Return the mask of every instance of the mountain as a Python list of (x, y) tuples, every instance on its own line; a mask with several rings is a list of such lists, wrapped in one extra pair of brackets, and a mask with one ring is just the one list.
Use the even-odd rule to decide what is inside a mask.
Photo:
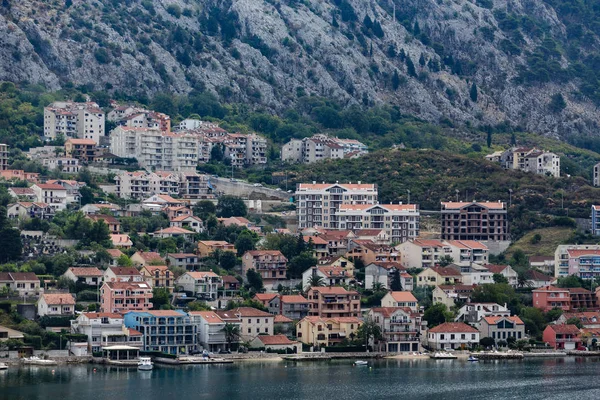
[(44, 84), (49, 90), (76, 86), (149, 98), (162, 91), (183, 94), (193, 91), (211, 91), (225, 102), (242, 103), (279, 112), (294, 106), (302, 96), (313, 95), (334, 99), (344, 106), (394, 104), (404, 113), (435, 123), (450, 123), (466, 126), (507, 126), (573, 141), (596, 135), (599, 121), (600, 29), (597, 23), (600, 1), (550, 0), (369, 0), (52, 0), (2, 0), (0, 7), (0, 80)]

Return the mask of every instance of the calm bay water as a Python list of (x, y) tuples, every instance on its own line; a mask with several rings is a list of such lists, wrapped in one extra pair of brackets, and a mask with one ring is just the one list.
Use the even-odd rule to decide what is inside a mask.
[(230, 365), (214, 366), (159, 367), (148, 372), (126, 369), (91, 366), (28, 367), (0, 372), (0, 399), (15, 400), (53, 399), (102, 400), (124, 399), (163, 400), (194, 399), (321, 399), (325, 400), (336, 399), (478, 399), (598, 399), (600, 395), (600, 359), (567, 358), (563, 359), (541, 359), (521, 361), (494, 361), (471, 363), (465, 361), (425, 360), (381, 360), (370, 363), (371, 367), (354, 367), (351, 361), (333, 361), (309, 363), (275, 362), (247, 362)]

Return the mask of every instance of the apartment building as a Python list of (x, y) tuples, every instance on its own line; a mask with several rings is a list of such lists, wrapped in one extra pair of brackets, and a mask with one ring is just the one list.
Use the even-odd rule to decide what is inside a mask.
[(557, 278), (575, 275), (583, 279), (592, 279), (600, 276), (600, 245), (559, 245), (555, 251), (554, 264), (554, 276)]
[(392, 243), (401, 243), (412, 238), (416, 238), (419, 234), (419, 220), (420, 216), (418, 206), (414, 204), (403, 204), (341, 204), (335, 215), (338, 221), (339, 229), (344, 230), (360, 231), (365, 229), (370, 230), (382, 230), (387, 236)]
[(8, 156), (9, 158), (8, 151), (8, 145), (4, 144), (0, 144), (0, 171), (7, 170), (8, 168)]
[(559, 308), (565, 311), (571, 311), (571, 297), (568, 289), (558, 288), (550, 285), (543, 287), (539, 288), (532, 291), (533, 297), (533, 306), (546, 312), (554, 308)]
[(394, 262), (377, 262), (377, 261), (368, 264), (365, 268), (365, 289), (372, 289), (376, 284), (380, 284), (383, 288), (390, 289), (395, 275), (397, 273), (400, 279), (400, 284), (402, 289), (408, 291), (413, 291), (413, 279), (412, 275), (408, 274), (405, 269), (400, 263)]
[(286, 274), (287, 270), (287, 259), (280, 251), (270, 250), (253, 250), (245, 253), (242, 257), (242, 276), (246, 276), (248, 270), (253, 269), (261, 275), (264, 284), (268, 287), (277, 288), (279, 283), (287, 280)]
[(225, 241), (198, 241), (198, 256), (202, 258), (203, 257), (208, 257), (216, 251), (227, 251), (236, 252), (235, 246)]
[(406, 268), (428, 268), (439, 264), (442, 257), (448, 256), (452, 257), (452, 248), (446, 243), (440, 240), (428, 239), (413, 239), (400, 244), (395, 248), (400, 252), (401, 264)]
[(309, 316), (319, 316), (328, 318), (335, 317), (359, 317), (361, 312), (360, 303), (360, 296), (358, 292), (354, 291), (349, 291), (342, 287), (313, 287), (308, 292), (308, 300), (310, 304), (309, 312)]
[(478, 345), (480, 340), (480, 334), (478, 330), (462, 322), (447, 322), (428, 330), (427, 337), (427, 341), (430, 347), (435, 350), (456, 349), (461, 349), (470, 348), (475, 345)]
[(146, 310), (139, 312), (129, 312), (124, 315), (124, 323), (126, 327), (143, 333), (143, 345), (142, 349), (145, 351), (154, 351), (176, 355), (190, 354), (197, 349), (197, 327), (192, 321), (189, 315), (179, 310)]
[(249, 342), (253, 340), (260, 335), (273, 335), (274, 327), (274, 315), (268, 313), (251, 307), (240, 307), (235, 309), (226, 311), (217, 311), (216, 313), (222, 320), (226, 322), (239, 324), (240, 328), (240, 332), (239, 336), (242, 341)]
[(411, 310), (401, 307), (377, 307), (369, 309), (369, 319), (379, 326), (382, 336), (386, 352), (416, 352), (420, 351), (420, 342), (422, 323), (422, 317), (419, 313), (411, 312)]
[(489, 337), (496, 340), (496, 342), (501, 341), (505, 341), (510, 338), (518, 340), (525, 338), (525, 323), (517, 316), (487, 316), (480, 319), (478, 331), (479, 329), (481, 337)]
[(462, 276), (458, 269), (449, 266), (445, 267), (434, 266), (426, 268), (417, 275), (416, 282), (417, 287), (426, 286), (454, 285), (457, 284), (462, 283)]
[[(198, 339), (198, 345), (211, 352), (217, 352), (221, 350), (228, 350), (228, 345), (224, 329), (226, 322), (219, 317), (214, 311), (191, 311), (188, 314), (197, 327)], [(240, 338), (235, 338), (232, 344), (237, 344)], [(239, 329), (241, 322), (236, 323)]]
[(507, 211), (506, 204), (502, 202), (441, 202), (441, 238), (447, 240), (465, 240), (488, 241), (509, 241)]
[(560, 177), (560, 157), (553, 153), (534, 148), (516, 147), (507, 150), (503, 152), (499, 159), (501, 166), (506, 169), (516, 169), (528, 172), (556, 177)]
[(53, 157), (51, 158), (46, 158), (42, 159), (42, 165), (52, 171), (57, 170), (63, 173), (70, 174), (75, 174), (79, 173), (81, 167), (78, 159), (67, 157)]
[(193, 293), (193, 295), (201, 299), (211, 301), (217, 299), (218, 290), (223, 287), (223, 281), (221, 277), (212, 271), (188, 271), (179, 277), (175, 282), (176, 285), (181, 287), (185, 291)]
[(102, 347), (120, 345), (142, 347), (142, 334), (132, 329), (126, 328), (123, 323), (123, 315), (114, 313), (81, 313), (75, 320), (71, 320), (71, 333), (87, 335), (88, 350), (91, 352), (100, 352)]
[(597, 164), (593, 166), (593, 186), (597, 187), (600, 186), (600, 163)]
[(214, 198), (212, 191), (208, 185), (208, 176), (191, 172), (182, 172), (160, 171), (153, 172), (141, 171), (129, 172), (125, 171), (115, 176), (116, 190), (117, 196), (123, 198), (144, 199), (153, 194), (176, 195), (180, 196), (185, 199), (205, 199)]
[(377, 186), (374, 184), (364, 184), (360, 181), (355, 184), (350, 183), (346, 184), (334, 183), (336, 184), (318, 184), (314, 182), (311, 184), (304, 183), (298, 184), (295, 194), (297, 206), (297, 213), (299, 220), (298, 225), (298, 229), (311, 228), (315, 226), (320, 226), (327, 229), (341, 229), (337, 215), (342, 204), (362, 204), (373, 205), (377, 204)]
[(101, 303), (100, 308), (100, 312), (119, 313), (125, 313), (129, 311), (146, 311), (152, 309), (152, 288), (146, 282), (120, 281), (111, 281), (103, 284), (100, 290)]
[(504, 316), (509, 317), (511, 314), (510, 310), (506, 307), (506, 304), (502, 305), (495, 303), (465, 303), (458, 311), (455, 320), (457, 322), (465, 322), (477, 326), (480, 320), (485, 317), (495, 317)]
[(97, 142), (91, 139), (87, 139), (69, 138), (65, 143), (65, 154), (67, 158), (71, 158), (76, 159), (85, 164), (89, 164), (95, 161), (95, 159), (99, 156), (97, 148)]
[(591, 218), (591, 233), (595, 236), (600, 236), (600, 205), (592, 205)]
[(346, 158), (350, 156), (359, 156), (367, 153), (368, 149), (366, 145), (356, 140), (350, 139), (341, 139), (321, 134), (317, 134), (307, 138), (299, 139), (293, 139), (282, 147), (281, 155), (281, 159), (285, 161), (301, 163), (311, 163), (327, 159), (335, 159)]
[(346, 339), (356, 335), (362, 321), (356, 317), (335, 317), (307, 316), (298, 322), (296, 326), (296, 335), (299, 341), (312, 346), (331, 346), (339, 343)]
[(261, 165), (266, 164), (267, 160), (266, 156), (267, 144), (266, 139), (255, 134), (246, 134), (236, 133), (234, 134), (228, 134), (224, 143), (225, 150), (224, 155), (229, 159), (235, 167), (240, 167), (248, 165)]
[(90, 139), (97, 143), (101, 142), (99, 138), (105, 135), (105, 114), (98, 104), (91, 102), (79, 103), (68, 101), (57, 101), (44, 108), (44, 136), (52, 140), (61, 135), (66, 138), (71, 138)]
[(60, 211), (66, 209), (67, 205), (67, 191), (64, 187), (59, 184), (55, 183), (50, 184), (46, 183), (44, 184), (38, 183), (40, 184), (35, 184), (30, 188), (35, 192), (37, 203), (46, 203), (53, 212)]

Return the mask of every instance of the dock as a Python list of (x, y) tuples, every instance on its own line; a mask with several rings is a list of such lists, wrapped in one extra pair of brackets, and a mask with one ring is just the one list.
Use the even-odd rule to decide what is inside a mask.
[(157, 357), (153, 359), (155, 363), (173, 365), (189, 365), (196, 364), (200, 365), (207, 364), (232, 364), (233, 360), (218, 358), (191, 357), (167, 358)]
[(520, 352), (479, 352), (477, 353), (471, 353), (470, 355), (479, 359), (480, 360), (497, 360), (518, 359), (524, 359), (524, 354)]

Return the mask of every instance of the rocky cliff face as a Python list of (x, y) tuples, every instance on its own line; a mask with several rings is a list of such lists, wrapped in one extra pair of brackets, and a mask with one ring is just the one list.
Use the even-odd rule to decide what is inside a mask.
[[(195, 89), (209, 89), (225, 101), (240, 102), (281, 110), (294, 104), (301, 96), (313, 94), (337, 99), (343, 104), (395, 104), (404, 112), (431, 121), (448, 120), (475, 125), (494, 125), (504, 122), (553, 137), (595, 133), (599, 117), (594, 99), (581, 92), (581, 79), (569, 72), (596, 51), (597, 34), (585, 31), (578, 34), (586, 43), (577, 55), (569, 54), (570, 30), (545, 0), (369, 0), (48, 0), (3, 0), (0, 9), (0, 80), (39, 82), (53, 89), (69, 84), (86, 85), (95, 90), (117, 90), (132, 94), (152, 94), (162, 91), (185, 93)], [(557, 75), (565, 70), (565, 79)]]

